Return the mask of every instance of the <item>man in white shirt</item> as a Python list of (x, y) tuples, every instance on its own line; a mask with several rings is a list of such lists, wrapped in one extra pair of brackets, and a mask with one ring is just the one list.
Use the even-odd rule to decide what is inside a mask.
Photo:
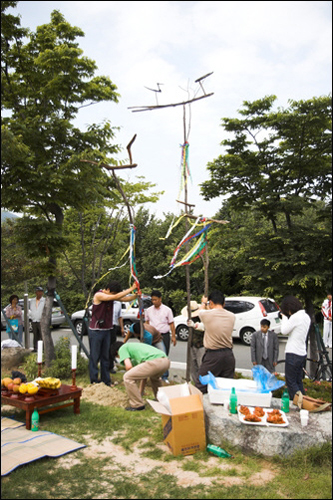
[[(167, 357), (170, 349), (170, 329), (171, 331), (171, 339), (174, 346), (176, 346), (176, 335), (174, 323), (174, 319), (172, 311), (168, 306), (162, 304), (162, 296), (161, 292), (157, 290), (153, 290), (151, 293), (151, 298), (153, 305), (145, 310), (145, 322), (155, 327), (162, 335), (162, 339), (165, 346)], [(168, 382), (168, 371), (161, 378), (167, 382)]]
[(42, 287), (36, 287), (35, 292), (36, 290), (36, 298), (30, 299), (29, 303), (30, 315), (32, 321), (33, 337), (33, 351), (37, 353), (37, 344), (38, 340), (42, 340), (41, 323), (40, 325), (41, 318), (45, 304), (45, 299), (43, 296), (44, 291)]
[(332, 347), (332, 295), (330, 291), (327, 295), (327, 297), (324, 301), (322, 305), (321, 311), (323, 315), (324, 320), (323, 331), (323, 339), (325, 347), (333, 348)]

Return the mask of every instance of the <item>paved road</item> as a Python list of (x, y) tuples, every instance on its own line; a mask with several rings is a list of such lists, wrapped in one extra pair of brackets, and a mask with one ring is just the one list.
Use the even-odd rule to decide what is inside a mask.
[[(241, 370), (251, 369), (252, 367), (250, 351), (250, 347), (245, 345), (238, 339), (234, 339), (234, 353), (236, 361), (236, 369)], [(172, 362), (185, 363), (187, 355), (187, 342), (177, 341), (175, 348), (172, 344), (169, 356)], [(71, 344), (77, 345), (78, 343), (71, 329), (62, 327), (58, 329), (52, 329), (52, 336), (54, 343), (62, 336), (69, 336)], [(279, 345), (279, 359), (284, 359), (284, 352), (286, 343), (286, 339), (281, 339)], [(82, 341), (89, 351), (88, 337), (85, 336)], [(6, 333), (3, 329), (1, 332), (1, 341), (8, 338)], [(33, 335), (30, 333), (30, 348), (33, 344)], [(284, 365), (280, 366), (278, 371), (284, 372)]]

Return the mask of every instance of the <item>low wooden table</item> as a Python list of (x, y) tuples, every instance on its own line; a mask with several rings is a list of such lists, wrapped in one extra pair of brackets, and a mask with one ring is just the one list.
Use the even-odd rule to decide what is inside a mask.
[[(33, 395), (33, 396), (25, 394), (15, 394), (4, 391), (1, 392), (1, 403), (13, 406), (26, 411), (26, 429), (30, 430), (31, 426), (31, 416), (35, 408), (37, 408), (39, 415), (62, 408), (70, 406), (74, 406), (74, 414), (80, 414), (80, 398), (82, 394), (82, 388), (70, 386), (71, 385), (62, 385), (58, 390), (52, 390), (40, 389), (37, 394)], [(61, 406), (56, 404), (68, 400), (74, 400)], [(44, 408), (41, 411), (40, 408)], [(50, 406), (51, 405), (57, 405), (55, 406)]]

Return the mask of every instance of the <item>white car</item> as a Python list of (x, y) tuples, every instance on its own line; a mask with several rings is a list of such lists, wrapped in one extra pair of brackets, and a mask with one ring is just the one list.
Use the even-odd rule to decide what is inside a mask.
[[(234, 313), (236, 317), (232, 336), (235, 338), (240, 338), (243, 343), (247, 345), (251, 345), (251, 339), (253, 332), (260, 330), (260, 321), (265, 318), (270, 321), (270, 329), (279, 335), (281, 328), (279, 314), (280, 308), (273, 299), (260, 297), (247, 297), (229, 297), (225, 299), (225, 309)], [(174, 322), (177, 336), (179, 340), (188, 341), (188, 334), (187, 318), (181, 315), (174, 317)]]
[[(132, 323), (139, 321), (139, 308), (137, 298), (132, 302), (122, 302), (122, 315), (124, 326), (125, 333), (129, 329)], [(71, 320), (75, 328), (78, 335), (82, 335), (82, 327), (85, 310), (81, 310), (72, 314)], [(142, 295), (143, 307), (145, 310), (152, 305), (150, 296), (146, 295)], [(88, 312), (89, 310), (89, 319), (91, 316), (92, 305), (90, 306)]]

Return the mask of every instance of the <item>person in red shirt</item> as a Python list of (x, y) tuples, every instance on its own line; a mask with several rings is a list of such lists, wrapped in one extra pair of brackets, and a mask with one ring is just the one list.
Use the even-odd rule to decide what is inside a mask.
[[(133, 294), (129, 295), (136, 287), (135, 283), (128, 289), (121, 291), (121, 285), (116, 281), (111, 281), (106, 288), (95, 293), (93, 300), (92, 315), (89, 325), (89, 340), (90, 346), (89, 369), (90, 379), (91, 383), (103, 382), (110, 387), (111, 383), (110, 372), (110, 359), (109, 355), (110, 349), (111, 330), (113, 326), (113, 301), (117, 300), (123, 302), (128, 302), (134, 300), (138, 294)], [(98, 379), (98, 362), (100, 362), (101, 380)]]

